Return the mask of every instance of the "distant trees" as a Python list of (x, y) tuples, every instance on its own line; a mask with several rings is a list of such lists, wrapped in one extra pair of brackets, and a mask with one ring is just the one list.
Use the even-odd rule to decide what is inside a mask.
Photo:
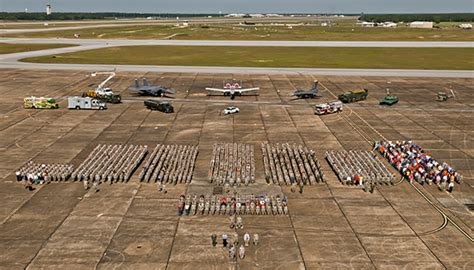
[(0, 20), (13, 20), (11, 21), (20, 20), (87, 20), (114, 19), (121, 19), (144, 18), (152, 17), (155, 18), (165, 18), (188, 17), (220, 16), (218, 14), (165, 14), (143, 13), (113, 13), (115, 12), (106, 13), (53, 13), (47, 16), (45, 12), (30, 12), (32, 13), (24, 12), (0, 12)]
[(442, 22), (470, 22), (474, 21), (474, 13), (452, 13), (448, 14), (363, 14), (359, 19), (364, 21), (377, 22), (384, 22), (388, 21), (397, 22), (402, 22), (425, 21), (432, 21), (437, 23)]

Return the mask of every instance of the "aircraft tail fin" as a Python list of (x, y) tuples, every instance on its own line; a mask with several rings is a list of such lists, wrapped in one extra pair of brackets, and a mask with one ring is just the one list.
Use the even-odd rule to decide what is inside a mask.
[(319, 82), (320, 81), (316, 80), (313, 82), (313, 88), (312, 89), (313, 91), (317, 91), (318, 90), (318, 86)]
[(138, 88), (139, 88), (139, 80), (137, 79), (134, 80), (135, 83), (135, 87)]
[(143, 85), (145, 86), (149, 86), (149, 84), (146, 78), (143, 78)]

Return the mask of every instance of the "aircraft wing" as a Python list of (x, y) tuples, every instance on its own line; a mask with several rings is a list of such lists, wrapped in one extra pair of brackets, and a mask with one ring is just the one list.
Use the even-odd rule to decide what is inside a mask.
[(230, 92), (230, 90), (228, 89), (212, 88), (206, 88), (207, 91), (221, 92), (224, 93)]
[(258, 88), (248, 88), (244, 89), (237, 89), (234, 91), (240, 93), (244, 92), (257, 91), (260, 89)]

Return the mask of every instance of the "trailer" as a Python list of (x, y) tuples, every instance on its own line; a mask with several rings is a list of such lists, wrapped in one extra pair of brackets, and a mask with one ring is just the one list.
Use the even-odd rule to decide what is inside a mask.
[(54, 98), (36, 97), (32, 96), (30, 97), (24, 98), (24, 102), (23, 105), (25, 109), (58, 109), (59, 107)]
[(106, 102), (102, 101), (101, 100), (89, 97), (81, 97), (75, 96), (77, 97), (69, 97), (68, 100), (68, 109), (78, 109), (76, 110), (85, 109), (89, 109), (102, 110), (107, 109), (107, 105)]
[(331, 102), (315, 105), (315, 114), (318, 115), (324, 115), (329, 114), (342, 112), (343, 108), (343, 103), (340, 101), (331, 101)]

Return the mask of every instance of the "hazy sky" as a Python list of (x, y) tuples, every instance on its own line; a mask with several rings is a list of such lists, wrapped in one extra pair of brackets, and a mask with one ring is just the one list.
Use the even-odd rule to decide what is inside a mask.
[(401, 13), (428, 12), (474, 12), (474, 0), (0, 0), (0, 11), (22, 11), (26, 8), (30, 11), (43, 11), (47, 3), (52, 4), (54, 11), (74, 11), (97, 12), (109, 11), (163, 13), (167, 12), (176, 13), (216, 13), (220, 11), (227, 13), (243, 12), (248, 13), (252, 12), (267, 13), (289, 13), (293, 12), (308, 13), (388, 13), (392, 12)]

